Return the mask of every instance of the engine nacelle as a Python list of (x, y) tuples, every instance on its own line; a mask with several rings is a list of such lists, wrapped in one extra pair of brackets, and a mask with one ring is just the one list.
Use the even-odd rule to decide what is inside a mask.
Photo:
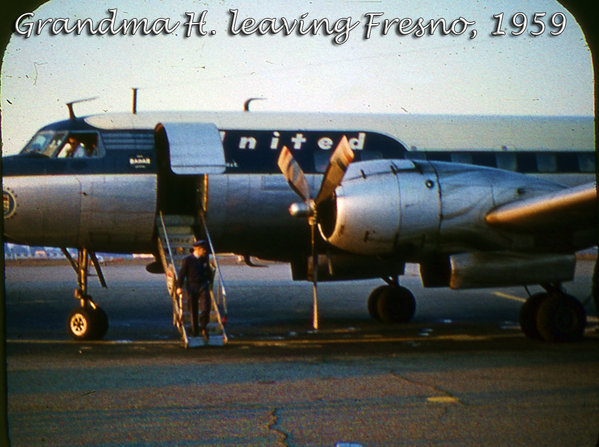
[(319, 211), (321, 232), (328, 242), (337, 247), (350, 252), (368, 255), (382, 255), (394, 253), (399, 245), (408, 244), (420, 249), (428, 245), (435, 245), (439, 231), (441, 209), (438, 179), (435, 171), (426, 164), (422, 170), (409, 160), (378, 160), (352, 164), (346, 173), (342, 185), (337, 189), (335, 200), (323, 206)]
[(503, 170), (452, 163), (399, 160), (377, 160), (353, 163), (348, 169), (341, 185), (337, 188), (335, 198), (319, 206), (320, 233), (332, 245), (348, 252), (365, 255), (401, 255), (403, 259), (417, 261), (435, 253), (457, 253), (469, 251), (508, 250), (531, 250), (535, 244), (533, 236), (506, 232), (490, 227), (485, 221), (486, 214), (497, 206), (533, 195), (562, 188), (554, 183)]

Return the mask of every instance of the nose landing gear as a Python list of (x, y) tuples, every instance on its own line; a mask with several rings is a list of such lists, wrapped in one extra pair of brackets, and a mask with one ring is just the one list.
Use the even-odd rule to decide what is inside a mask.
[[(73, 309), (70, 313), (67, 320), (67, 329), (72, 338), (76, 340), (98, 340), (103, 338), (108, 329), (108, 320), (106, 312), (94, 303), (90, 296), (87, 295), (81, 298), (82, 305)], [(79, 293), (78, 289), (75, 294)]]
[(98, 340), (103, 338), (108, 329), (108, 319), (106, 313), (93, 301), (92, 297), (87, 294), (87, 283), (89, 264), (90, 259), (95, 268), (102, 287), (106, 287), (106, 283), (95, 253), (84, 248), (78, 250), (78, 259), (76, 263), (65, 248), (63, 252), (71, 264), (77, 274), (78, 288), (74, 293), (74, 297), (80, 301), (80, 305), (72, 310), (67, 319), (67, 330), (71, 337), (76, 340)]

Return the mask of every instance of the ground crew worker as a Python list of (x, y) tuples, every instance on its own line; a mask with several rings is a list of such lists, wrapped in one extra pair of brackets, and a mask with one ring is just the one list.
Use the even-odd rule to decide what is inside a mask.
[[(198, 336), (198, 328), (206, 341), (209, 337), (206, 328), (209, 321), (211, 307), (210, 293), (209, 289), (212, 279), (212, 270), (209, 263), (208, 250), (208, 245), (206, 241), (198, 241), (193, 244), (192, 254), (184, 259), (179, 274), (176, 285), (177, 287), (176, 291), (179, 296), (182, 292), (182, 287), (187, 279), (188, 302), (192, 325), (191, 330), (193, 337)], [(201, 311), (199, 318), (199, 329), (198, 326), (198, 310)]]

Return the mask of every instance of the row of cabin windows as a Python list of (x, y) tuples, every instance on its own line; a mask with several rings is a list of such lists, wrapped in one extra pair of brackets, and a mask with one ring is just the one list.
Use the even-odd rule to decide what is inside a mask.
[(511, 153), (499, 152), (455, 152), (451, 153), (445, 152), (408, 152), (404, 154), (404, 158), (417, 160), (441, 161), (470, 164), (526, 173), (554, 173), (571, 172), (590, 173), (595, 172), (595, 153), (557, 152)]

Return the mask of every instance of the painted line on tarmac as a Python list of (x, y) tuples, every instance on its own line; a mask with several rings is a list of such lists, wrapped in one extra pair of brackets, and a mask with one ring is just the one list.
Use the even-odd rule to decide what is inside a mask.
[(527, 299), (516, 296), (501, 292), (497, 291), (491, 293), (494, 295), (503, 298), (509, 299), (515, 301), (522, 302), (522, 303), (526, 301), (526, 300)]
[(324, 345), (341, 344), (371, 344), (394, 343), (406, 343), (440, 341), (484, 341), (488, 340), (520, 337), (523, 335), (518, 331), (517, 333), (509, 334), (478, 335), (458, 334), (448, 335), (428, 336), (425, 338), (421, 336), (367, 338), (320, 339), (304, 340), (230, 340), (228, 345), (249, 345), (257, 347), (266, 347), (271, 346), (275, 347), (296, 346)]
[(431, 396), (426, 399), (428, 402), (435, 403), (445, 404), (454, 403), (460, 403), (459, 399), (455, 397), (451, 396)]
[(88, 341), (84, 341), (52, 339), (7, 339), (6, 344), (60, 344), (77, 346), (92, 345), (171, 345), (180, 344), (181, 340), (108, 340)]

